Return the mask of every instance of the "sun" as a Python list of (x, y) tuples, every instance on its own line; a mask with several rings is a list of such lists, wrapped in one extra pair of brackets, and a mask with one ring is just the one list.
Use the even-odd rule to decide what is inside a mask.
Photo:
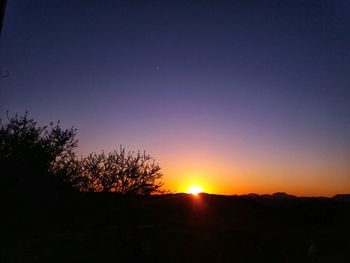
[(194, 195), (198, 195), (198, 194), (203, 192), (203, 190), (200, 186), (196, 185), (189, 187), (188, 192), (189, 193)]

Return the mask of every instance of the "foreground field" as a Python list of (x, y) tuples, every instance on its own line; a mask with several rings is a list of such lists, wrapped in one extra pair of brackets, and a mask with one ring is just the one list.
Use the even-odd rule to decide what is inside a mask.
[(350, 202), (321, 198), (291, 198), (287, 196), (264, 197), (256, 196), (223, 196), (203, 194), (196, 196), (184, 194), (157, 196), (145, 199), (137, 198), (128, 199), (110, 195), (97, 195), (84, 196), (53, 213), (54, 208), (37, 212), (36, 216), (27, 213), (28, 220), (27, 225), (17, 218), (8, 223), (6, 244), (1, 247), (1, 262), (340, 262), (350, 262)]

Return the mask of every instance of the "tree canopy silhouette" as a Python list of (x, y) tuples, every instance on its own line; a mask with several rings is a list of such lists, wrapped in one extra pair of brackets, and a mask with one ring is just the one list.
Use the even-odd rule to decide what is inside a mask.
[(71, 154), (77, 145), (77, 139), (75, 141), (76, 129), (72, 128), (68, 129), (62, 129), (59, 122), (41, 127), (33, 119), (28, 118), (27, 111), (22, 117), (17, 114), (10, 116), (7, 114), (7, 119), (4, 121), (0, 119), (0, 163), (2, 171), (2, 182), (5, 184), (8, 191), (33, 191), (37, 190), (44, 191), (49, 191), (49, 188), (55, 184), (52, 171), (57, 162)]
[(4, 123), (0, 118), (0, 165), (4, 173), (2, 180), (8, 191), (34, 192), (51, 191), (52, 187), (67, 184), (82, 192), (114, 192), (131, 195), (146, 195), (157, 192), (162, 185), (161, 179), (163, 175), (160, 167), (151, 156), (140, 152), (128, 152), (121, 146), (119, 151), (114, 151), (110, 153), (92, 153), (85, 157), (78, 158), (74, 150), (77, 146), (76, 128), (62, 129), (59, 122), (41, 127), (34, 120), (29, 118), (27, 112), (22, 116), (15, 115), (7, 118)]
[(119, 151), (114, 151), (107, 154), (103, 152), (98, 154), (94, 153), (79, 159), (75, 157), (69, 159), (60, 167), (64, 167), (63, 172), (64, 175), (69, 175), (67, 179), (78, 190), (86, 192), (114, 192), (131, 195), (146, 195), (157, 192), (162, 185), (161, 179), (163, 175), (160, 167), (151, 156), (140, 152), (126, 152), (125, 148), (121, 147)]

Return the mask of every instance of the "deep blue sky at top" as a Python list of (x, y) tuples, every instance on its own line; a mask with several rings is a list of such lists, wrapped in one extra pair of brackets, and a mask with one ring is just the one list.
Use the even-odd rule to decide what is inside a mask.
[(10, 77), (0, 80), (1, 116), (7, 110), (18, 113), (28, 110), (33, 117), (44, 122), (61, 119), (65, 126), (73, 125), (79, 129), (82, 151), (108, 149), (118, 144), (159, 152), (158, 148), (177, 141), (198, 140), (198, 145), (209, 143), (212, 138), (216, 144), (236, 140), (250, 147), (261, 144), (280, 143), (282, 148), (288, 145), (305, 145), (344, 155), (350, 151), (350, 2), (344, 0), (240, 1), (21, 1), (9, 0), (3, 32), (0, 42), (0, 69), (10, 71)]

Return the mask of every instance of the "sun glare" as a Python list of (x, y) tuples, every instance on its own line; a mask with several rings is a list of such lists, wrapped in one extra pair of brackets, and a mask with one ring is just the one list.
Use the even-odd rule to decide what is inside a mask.
[(202, 192), (203, 192), (203, 190), (200, 186), (194, 185), (196, 186), (192, 186), (188, 189), (188, 193), (195, 195), (197, 195)]

